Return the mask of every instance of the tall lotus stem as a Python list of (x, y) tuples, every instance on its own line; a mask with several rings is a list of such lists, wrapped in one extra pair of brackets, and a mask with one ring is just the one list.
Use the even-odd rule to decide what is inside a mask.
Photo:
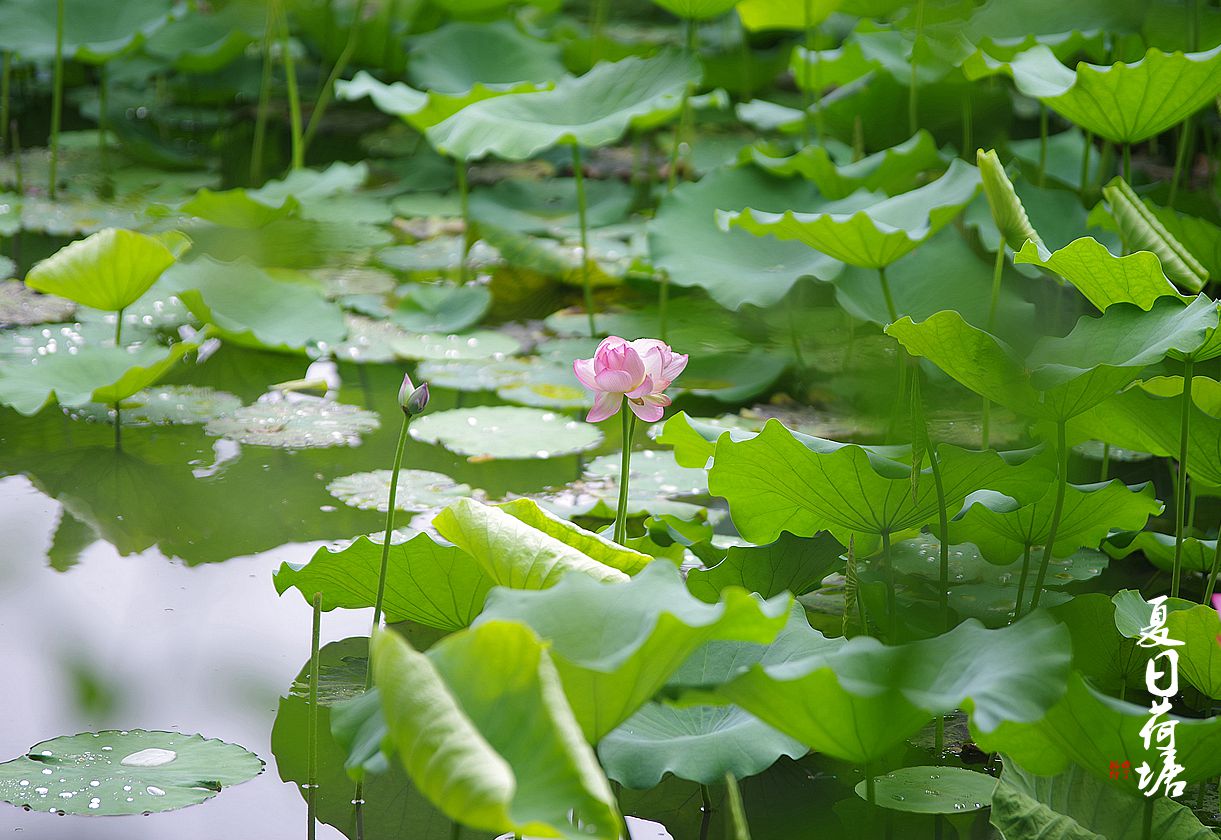
[[(1084, 137), (1081, 173), (1080, 171), (1081, 196), (1084, 197), (1090, 186), (1090, 169), (1089, 164), (1092, 148), (1092, 133), (1086, 130)], [(1173, 193), (1173, 184), (1172, 186), (1172, 195)]]
[(287, 10), (281, 10), (281, 47), (283, 57), (290, 114), (291, 148), (291, 168), (297, 170), (304, 167), (304, 150), (301, 107), (295, 63), (289, 41), (290, 37)]
[(1068, 450), (1066, 440), (1066, 419), (1060, 419), (1057, 424), (1057, 454), (1058, 458), (1057, 481), (1057, 492), (1047, 540), (1041, 559), (1030, 607), (1031, 612), (1038, 607), (1044, 583), (1051, 559), (1054, 546), (1062, 515), (1067, 484)]
[(11, 73), (12, 55), (11, 51), (5, 51), (3, 57), (0, 73), (0, 154), (4, 154), (7, 150), (8, 130), (10, 119), (11, 91)]
[(918, 112), (918, 52), (922, 34), (924, 18), (924, 0), (916, 0), (916, 25), (910, 67), (910, 83), (908, 107), (909, 127), (909, 133), (914, 135), (919, 127)]
[(312, 598), (313, 616), (308, 701), (307, 762), (307, 840), (314, 840), (316, 833), (316, 805), (318, 769), (318, 691), (320, 660), (320, 632), (322, 593), (317, 591)]
[[(994, 266), (987, 326), (988, 332), (993, 332), (994, 328), (1001, 287), (1001, 283), (1005, 261), (1005, 241), (1003, 235), (998, 243)], [(983, 450), (989, 448), (990, 440), (991, 401), (984, 396), (981, 425), (981, 441)]]
[(597, 335), (590, 269), (590, 258), (588, 244), (587, 204), (581, 153), (579, 144), (573, 142), (572, 147), (572, 161), (577, 197), (581, 255), (581, 272), (584, 296), (584, 302), (587, 314), (590, 336), (594, 339)]
[(49, 196), (53, 201), (57, 194), (57, 180), (59, 141), (63, 95), (63, 44), (64, 22), (64, 0), (57, 0), (56, 13), (56, 34), (52, 97), (52, 107), (50, 135)]
[(613, 532), (614, 541), (621, 545), (625, 544), (627, 532), (627, 512), (630, 472), (630, 459), (636, 421), (636, 416), (630, 409), (628, 396), (623, 396), (621, 409), (623, 442), (622, 447), (619, 494), (617, 512)]
[(359, 27), (367, 0), (357, 0), (352, 22), (347, 40), (320, 92), (313, 108), (302, 139), (303, 152), (308, 148), (320, 125), (323, 116), (333, 97), (335, 83), (343, 75), (357, 46)]
[[(804, 0), (803, 9), (805, 59), (803, 63), (803, 112), (802, 135), (803, 145), (808, 145), (811, 137), (811, 122), (813, 129), (813, 137), (821, 143), (823, 132), (821, 106), (821, 63), (815, 78), (811, 79), (811, 56), (815, 50), (818, 29), (813, 22), (812, 0)], [(817, 110), (811, 115), (811, 106)]]
[(1182, 568), (1182, 547), (1186, 528), (1187, 506), (1186, 501), (1189, 445), (1190, 421), (1193, 403), (1192, 386), (1194, 360), (1189, 357), (1184, 361), (1183, 390), (1181, 408), (1179, 463), (1176, 479), (1175, 504), (1175, 545), (1171, 589), (1171, 597), (1179, 597)]
[[(679, 157), (683, 138), (688, 120), (690, 109), (690, 99), (693, 92), (694, 84), (689, 83), (684, 88), (681, 98), (678, 119), (675, 130), (671, 153), (667, 185), (669, 190), (673, 190), (677, 183)], [(686, 29), (685, 54), (691, 57), (696, 57), (697, 51), (697, 25), (694, 18), (686, 18)]]
[(1173, 172), (1168, 200), (1168, 206), (1172, 207), (1176, 198), (1186, 161), (1192, 129), (1192, 117), (1188, 116), (1180, 125)]
[[(114, 443), (116, 450), (121, 448), (121, 411), (120, 402), (116, 400), (113, 404), (113, 409), (115, 413), (115, 424)], [(114, 339), (116, 349), (122, 347), (122, 328), (125, 311), (125, 308), (120, 308), (116, 314), (115, 336)]]
[(732, 822), (734, 840), (751, 840), (747, 818), (743, 801), (737, 778), (732, 773), (726, 772), (725, 779), (727, 796)]
[(1013, 619), (1014, 622), (1021, 616), (1027, 582), (1030, 569), (1031, 552), (1032, 546), (1029, 544), (1025, 544), (1024, 549), (1022, 565), (1022, 569), (1015, 601), (1015, 609)]
[(598, 63), (601, 59), (601, 37), (608, 14), (609, 0), (595, 0), (591, 24), (590, 62), (591, 66)]
[(250, 177), (252, 184), (259, 184), (262, 180), (262, 168), (267, 125), (269, 114), (272, 83), (272, 42), (275, 18), (273, 5), (269, 3), (266, 10), (264, 35), (261, 52), (262, 63), (258, 103), (256, 107), (256, 115), (251, 148)]
[(1037, 185), (1041, 188), (1045, 186), (1045, 179), (1048, 151), (1049, 117), (1049, 110), (1046, 105), (1041, 104), (1039, 121), (1040, 123), (1040, 136), (1039, 159), (1038, 178)]
[(1132, 184), (1131, 169), (1131, 147), (1129, 142), (1124, 142), (1122, 148), (1122, 156), (1123, 180), (1130, 185)]
[(1209, 575), (1208, 581), (1203, 603), (1207, 604), (1211, 602), (1215, 589), (1219, 569), (1221, 569), (1221, 528), (1219, 528), (1216, 540), (1213, 560)]
[(455, 170), (459, 196), (461, 217), (463, 222), (463, 236), (459, 266), (459, 285), (464, 285), (469, 278), (468, 260), (473, 238), (472, 225), (469, 210), (468, 163), (464, 160), (455, 160)]
[(892, 644), (896, 639), (898, 625), (897, 618), (897, 600), (895, 576), (892, 554), (890, 533), (888, 529), (883, 529), (881, 533), (883, 561), (885, 566), (886, 583), (887, 587), (888, 639)]

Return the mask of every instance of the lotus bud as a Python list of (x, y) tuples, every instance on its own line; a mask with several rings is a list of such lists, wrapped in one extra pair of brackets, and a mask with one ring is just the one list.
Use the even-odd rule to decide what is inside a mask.
[[(400, 390), (400, 404), (403, 411), (409, 418), (423, 413), (427, 406), (429, 399), (429, 384), (425, 382), (418, 387), (412, 388), (404, 399), (405, 390)], [(410, 380), (405, 377), (403, 389), (408, 389), (411, 385)]]

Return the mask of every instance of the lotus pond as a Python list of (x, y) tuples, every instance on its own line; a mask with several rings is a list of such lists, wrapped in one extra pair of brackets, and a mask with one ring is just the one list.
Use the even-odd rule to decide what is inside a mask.
[(906, 838), (1200, 840), (1221, 828), (1221, 620), (1213, 603), (1221, 559), (1221, 181), (1221, 8), (1211, 0), (6, 0), (0, 7), (0, 665), (8, 682), (0, 740), (0, 829), (36, 838), (535, 838)]

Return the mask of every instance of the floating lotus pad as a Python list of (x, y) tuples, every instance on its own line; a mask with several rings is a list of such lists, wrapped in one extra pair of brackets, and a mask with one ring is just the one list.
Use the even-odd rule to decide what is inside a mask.
[(262, 772), (263, 763), (256, 755), (239, 746), (212, 739), (166, 731), (131, 730), (88, 733), (60, 737), (34, 745), (25, 756), (0, 764), (0, 800), (38, 811), (83, 815), (125, 815), (167, 811), (203, 802), (215, 796), (224, 787), (248, 781)]
[(479, 330), (468, 333), (447, 335), (427, 333), (405, 334), (391, 343), (395, 352), (401, 358), (423, 360), (466, 360), (495, 358), (510, 355), (521, 350), (520, 343), (510, 335), (486, 330)]
[(550, 458), (569, 455), (594, 449), (602, 443), (603, 436), (596, 426), (573, 420), (557, 413), (530, 408), (498, 406), (448, 410), (424, 415), (413, 422), (410, 431), (413, 438), (442, 446), (451, 451), (477, 461), (485, 460)]
[(345, 404), (316, 399), (295, 401), (260, 402), (236, 410), (226, 416), (209, 421), (205, 427), (206, 434), (232, 439), (244, 444), (293, 449), (359, 445), (362, 434), (376, 430), (380, 424), (376, 413)]
[[(186, 386), (163, 386), (142, 390), (121, 403), (121, 418), (124, 425), (176, 425), (201, 424), (238, 410), (242, 404), (240, 399), (233, 394), (208, 387)], [(80, 415), (97, 419), (113, 420), (110, 407), (102, 405), (87, 405), (79, 411)]]
[(434, 386), (463, 391), (495, 390), (520, 383), (532, 363), (532, 359), (512, 357), (501, 360), (491, 361), (424, 361), (418, 366), (419, 379), (430, 382)]
[(34, 325), (52, 322), (63, 322), (71, 318), (76, 308), (76, 304), (69, 300), (54, 295), (40, 294), (30, 289), (19, 280), (0, 282), (0, 324)]
[[(875, 778), (875, 801), (877, 805), (893, 810), (924, 814), (950, 814), (977, 811), (989, 806), (998, 779), (984, 773), (953, 767), (930, 766), (926, 767), (905, 767)], [(866, 781), (862, 780), (855, 789), (859, 797), (866, 798)]]
[[(682, 501), (675, 501), (672, 497), (708, 495), (707, 476), (705, 470), (684, 468), (676, 464), (672, 452), (661, 450), (641, 450), (633, 453), (628, 498), (628, 514), (650, 513), (654, 515), (673, 514), (686, 519), (704, 512), (703, 505)], [(545, 508), (563, 517), (590, 516), (609, 519), (614, 518), (618, 501), (621, 453), (614, 453), (594, 458), (587, 467), (583, 479), (570, 483), (556, 492), (534, 497)]]
[[(471, 496), (473, 491), (468, 485), (459, 483), (444, 474), (425, 470), (406, 469), (400, 471), (396, 499), (396, 510), (415, 512), (444, 507), (456, 499)], [(327, 491), (347, 505), (365, 510), (377, 510), (385, 513), (388, 508), (391, 470), (376, 470), (336, 478), (327, 485)]]

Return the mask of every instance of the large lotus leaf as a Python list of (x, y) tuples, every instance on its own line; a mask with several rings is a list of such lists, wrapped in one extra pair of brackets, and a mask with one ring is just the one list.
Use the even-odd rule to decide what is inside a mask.
[(176, 260), (183, 240), (164, 240), (133, 231), (107, 228), (84, 239), (73, 242), (31, 268), (26, 278), (26, 285), (37, 291), (58, 295), (94, 308), (111, 311), (124, 309), (141, 297)]
[[(878, 806), (893, 811), (920, 814), (944, 814), (965, 813), (989, 807), (997, 780), (986, 772), (977, 772), (963, 768), (934, 766), (909, 766), (897, 769), (875, 778), (875, 801)], [(869, 797), (869, 781), (863, 780), (854, 787), (861, 800)]]
[(119, 347), (94, 345), (82, 347), (75, 353), (59, 353), (47, 355), (25, 364), (9, 361), (0, 366), (0, 401), (25, 415), (36, 414), (53, 396), (61, 406), (80, 407), (92, 402), (114, 405), (158, 381), (187, 353), (198, 348), (194, 343), (180, 342), (168, 347), (148, 343), (132, 349)]
[(1105, 310), (1114, 303), (1130, 303), (1148, 311), (1160, 297), (1178, 295), (1178, 291), (1167, 277), (1156, 254), (1149, 251), (1138, 251), (1127, 256), (1117, 257), (1093, 237), (1082, 237), (1053, 252), (1034, 241), (1028, 241), (1014, 257), (1014, 263), (1038, 265), (1062, 277), (1074, 286), (1099, 310)]
[(735, 6), (738, 0), (652, 0), (657, 5), (684, 19), (699, 20), (705, 20), (719, 16), (727, 12)]
[(465, 329), (477, 324), (492, 304), (492, 295), (487, 287), (478, 285), (455, 286), (439, 285), (414, 285), (409, 287), (391, 316), (393, 321), (408, 331), (423, 333), (449, 333)]
[(956, 217), (974, 197), (980, 187), (979, 170), (956, 159), (944, 175), (926, 186), (861, 207), (856, 196), (843, 200), (846, 212), (841, 211), (839, 202), (828, 205), (820, 212), (809, 213), (788, 211), (779, 214), (760, 212), (750, 209), (739, 212), (718, 212), (719, 223), (726, 229), (738, 227), (760, 236), (771, 235), (783, 240), (796, 240), (844, 262), (866, 268), (883, 268), (914, 249)]
[(317, 396), (291, 400), (262, 400), (208, 421), (205, 427), (206, 434), (230, 439), (242, 444), (295, 450), (341, 446), (358, 446), (361, 442), (361, 435), (375, 430), (381, 425), (377, 414), (353, 405), (330, 401)]
[(591, 749), (584, 743), (548, 651), (529, 628), (511, 622), (487, 622), (438, 642), (424, 655), (389, 630), (375, 635), (372, 647), (372, 666), (391, 740), (416, 786), (441, 810), (464, 825), (487, 831), (509, 831), (520, 835), (615, 840), (621, 823), (612, 793)]
[(1095, 687), (1108, 692), (1123, 692), (1129, 687), (1143, 689), (1146, 663), (1154, 651), (1137, 645), (1136, 639), (1121, 634), (1117, 626), (1117, 605), (1111, 598), (1101, 593), (1084, 593), (1051, 608), (1050, 613), (1067, 628), (1072, 638), (1074, 668), (1088, 678)]
[[(395, 355), (406, 359), (429, 360), (471, 360), (501, 358), (517, 352), (522, 348), (519, 340), (508, 333), (488, 330), (477, 330), (460, 333), (407, 333), (390, 324), (385, 324), (380, 328), (384, 333), (387, 327), (394, 327), (389, 334), (391, 348)], [(509, 450), (520, 451), (522, 441), (507, 439), (498, 447), (494, 441), (482, 445), (488, 448), (466, 453), (472, 455), (486, 452)], [(539, 422), (538, 418), (527, 418), (523, 415), (517, 415), (518, 420), (525, 423)], [(513, 424), (513, 415), (507, 414), (499, 418)], [(534, 457), (519, 455), (515, 456), (503, 454), (499, 457)], [(467, 438), (469, 448), (473, 438)], [(489, 415), (489, 420), (497, 415)], [(553, 422), (545, 419), (541, 422)]]
[(236, 343), (289, 351), (302, 349), (312, 342), (340, 343), (348, 332), (340, 309), (307, 284), (277, 280), (262, 269), (247, 260), (227, 264), (206, 256), (191, 262), (179, 264), (166, 274), (162, 286), (178, 295), (196, 316), (220, 329), (223, 335)]
[[(1178, 457), (1182, 399), (1157, 399), (1139, 388), (1130, 388), (1074, 418), (1069, 427), (1069, 434), (1076, 440), (1088, 439), (1103, 440), (1118, 447), (1165, 457)], [(1214, 418), (1192, 405), (1189, 434), (1188, 473), (1209, 486), (1221, 486), (1221, 424)]]
[(1047, 840), (1141, 840), (1146, 806), (1153, 810), (1150, 836), (1165, 840), (1206, 840), (1215, 836), (1187, 806), (1163, 796), (1151, 799), (1133, 794), (1073, 766), (1055, 777), (1035, 776), (1006, 761), (993, 801), (991, 823), (1007, 837), (1036, 837)]
[(522, 498), (497, 505), (498, 509), (512, 516), (533, 529), (552, 537), (581, 552), (590, 558), (632, 575), (642, 570), (651, 562), (652, 558), (633, 549), (621, 546), (599, 534), (588, 531), (539, 507), (533, 500)]
[[(653, 788), (667, 773), (706, 785), (722, 782), (727, 773), (740, 780), (767, 769), (782, 755), (800, 759), (808, 748), (733, 705), (677, 706), (651, 700), (598, 743), (598, 755), (609, 777), (631, 788)], [(715, 685), (726, 681), (742, 669), (761, 661), (782, 661), (791, 645), (813, 633), (801, 605), (794, 604), (786, 625), (769, 646), (732, 641), (715, 641), (698, 648), (671, 678), (670, 685)]]
[[(1043, 44), (1061, 56), (1072, 55), (1084, 49), (1101, 52), (1104, 38), (1110, 33), (1130, 33), (1138, 31), (1145, 16), (1145, 4), (1139, 0), (1078, 0), (1070, 5), (1054, 0), (989, 0), (973, 11), (962, 32), (972, 44), (984, 45), (990, 55), (1008, 57), (1037, 44)], [(958, 19), (951, 19), (946, 25), (958, 32), (960, 25)]]
[[(458, 498), (473, 495), (469, 485), (459, 483), (444, 474), (426, 470), (401, 469), (398, 476), (395, 498), (395, 510), (419, 512), (442, 507)], [(377, 510), (384, 513), (388, 511), (392, 471), (383, 469), (341, 476), (331, 481), (326, 488), (330, 494), (350, 506), (365, 510)]]
[(727, 587), (736, 586), (769, 598), (787, 591), (799, 596), (818, 588), (823, 580), (841, 561), (844, 546), (828, 534), (819, 534), (812, 537), (800, 537), (784, 532), (771, 544), (756, 546), (730, 546), (723, 560), (710, 568), (689, 570), (686, 580), (689, 591), (704, 602), (715, 603)]
[(596, 448), (604, 438), (596, 426), (576, 421), (551, 411), (511, 406), (485, 406), (467, 409), (453, 409), (429, 414), (412, 423), (411, 432), (413, 439), (439, 444), (447, 449), (476, 461), (504, 459), (544, 459), (574, 454)]
[(1051, 109), (1094, 134), (1116, 143), (1139, 143), (1174, 126), (1212, 100), (1221, 90), (1221, 47), (1198, 53), (1167, 53), (1151, 48), (1140, 61), (1102, 66), (1079, 62), (1074, 70), (1064, 66), (1047, 46), (1038, 45), (1004, 62), (977, 51), (962, 66), (969, 79), (1001, 73), (1011, 76), (1020, 92), (1040, 100)]
[(267, 14), (262, 4), (237, 2), (228, 4), (219, 9), (205, 12), (198, 6), (187, 6), (187, 13), (176, 18), (150, 36), (144, 44), (144, 50), (151, 55), (172, 62), (176, 68), (191, 73), (209, 73), (217, 71), (240, 57), (248, 46), (263, 36)]
[[(1138, 792), (1136, 769), (1143, 761), (1156, 768), (1163, 761), (1155, 739), (1151, 744), (1152, 749), (1145, 750), (1141, 730), (1150, 720), (1150, 708), (1109, 697), (1092, 688), (1075, 670), (1068, 678), (1068, 692), (1037, 722), (1004, 721), (991, 732), (972, 726), (976, 743), (985, 751), (998, 751), (1007, 754), (1022, 768), (1037, 775), (1052, 776), (1064, 771), (1073, 764), (1125, 791)], [(1161, 720), (1176, 721), (1177, 763), (1183, 766), (1181, 781), (1196, 782), (1215, 776), (1221, 769), (1221, 718), (1184, 719), (1167, 714)], [(1130, 761), (1131, 778), (1109, 779), (1110, 764)]]
[(737, 230), (719, 231), (714, 213), (717, 207), (749, 206), (780, 212), (790, 206), (808, 206), (819, 202), (818, 192), (803, 181), (775, 179), (751, 167), (719, 168), (698, 182), (684, 183), (666, 196), (649, 228), (649, 247), (654, 266), (666, 273), (671, 284), (703, 287), (716, 302), (735, 310), (746, 304), (765, 306), (778, 302), (801, 277), (810, 276), (829, 281), (843, 267), (836, 261), (797, 242), (779, 242)]
[(238, 189), (219, 191), (203, 188), (179, 208), (183, 212), (221, 226), (249, 229), (257, 229), (278, 220), (296, 215), (300, 209), (299, 203), (290, 197), (274, 203), (258, 199), (253, 191)]
[(1149, 250), (1158, 256), (1168, 277), (1190, 291), (1199, 293), (1208, 279), (1208, 271), (1167, 229), (1158, 218), (1123, 179), (1116, 177), (1103, 190), (1109, 210), (1129, 250)]
[[(974, 543), (990, 562), (1009, 563), (1022, 556), (1029, 547), (1044, 545), (1050, 534), (1051, 521), (1057, 493), (1055, 486), (1048, 486), (1040, 498), (1024, 506), (1010, 497), (992, 493), (981, 494), (978, 498), (968, 498), (969, 505), (961, 515), (950, 523), (949, 534), (951, 543)], [(1053, 556), (1065, 557), (1082, 547), (1097, 547), (1113, 528), (1133, 530), (1142, 528), (1150, 516), (1158, 515), (1164, 507), (1155, 497), (1152, 482), (1131, 489), (1120, 480), (1105, 483), (1067, 486), (1052, 552)]]
[(237, 745), (193, 735), (164, 731), (131, 730), (88, 733), (59, 737), (34, 745), (25, 756), (0, 764), (0, 800), (33, 810), (76, 815), (132, 815), (173, 810), (209, 800), (225, 787), (246, 782), (262, 772), (263, 763), (256, 755)]
[(629, 717), (659, 690), (683, 661), (701, 645), (713, 640), (726, 639), (764, 644), (770, 642), (785, 624), (792, 600), (787, 595), (761, 602), (744, 590), (728, 589), (718, 604), (705, 604), (688, 593), (678, 570), (668, 562), (654, 562), (628, 582), (608, 583), (583, 575), (571, 575), (549, 589), (534, 591), (501, 588), (493, 591), (480, 622), (519, 621), (533, 628), (549, 645), (568, 698), (585, 735), (594, 743)]
[(842, 0), (740, 0), (737, 4), (737, 12), (743, 26), (752, 31), (779, 29), (800, 30), (808, 26), (816, 26), (838, 9)]
[(488, 23), (452, 22), (433, 31), (413, 38), (409, 71), (412, 82), (422, 89), (438, 93), (456, 95), (463, 94), (481, 84), (493, 89), (515, 86), (523, 82), (541, 84), (553, 82), (565, 74), (558, 45), (526, 35), (507, 20)]
[(980, 148), (977, 152), (977, 165), (980, 171), (982, 186), (994, 222), (1001, 235), (1010, 248), (1019, 249), (1028, 241), (1041, 244), (1041, 239), (1033, 227), (1020, 198), (994, 150), (985, 151)]
[[(471, 556), (456, 546), (439, 544), (426, 534), (417, 534), (405, 540), (392, 540), (387, 568), (383, 606), (387, 622), (409, 621), (444, 630), (456, 630), (468, 626), (480, 612), (493, 582)], [(272, 579), (279, 594), (295, 587), (308, 602), (315, 593), (322, 593), (322, 610), (372, 608), (375, 604), (381, 565), (382, 544), (362, 535), (342, 549), (322, 547), (304, 564), (282, 563)]]
[[(827, 529), (845, 546), (854, 537), (859, 549), (876, 544), (878, 535), (918, 528), (938, 518), (939, 506), (930, 467), (920, 472), (914, 493), (910, 466), (876, 457), (857, 445), (849, 445), (830, 452), (813, 452), (777, 421), (771, 419), (756, 437), (736, 443), (731, 436), (719, 439), (709, 477), (710, 491), (727, 499), (735, 525), (744, 537), (756, 543), (770, 542), (786, 531), (805, 537)], [(1025, 488), (1032, 482), (1047, 481), (1044, 469), (1011, 466), (995, 452), (974, 452), (946, 445), (939, 448), (946, 510), (956, 510), (968, 494), (982, 488)]]
[[(1173, 569), (1177, 538), (1172, 534), (1165, 534), (1151, 531), (1113, 533), (1102, 547), (1112, 557), (1123, 558), (1139, 551), (1154, 567), (1168, 571)], [(1206, 573), (1210, 571), (1216, 555), (1216, 540), (1206, 540), (1191, 536), (1184, 536), (1181, 543), (1180, 558), (1181, 568), (1190, 572)]]
[(990, 630), (971, 620), (936, 638), (888, 648), (873, 638), (861, 635), (830, 649), (821, 634), (811, 633), (809, 652), (791, 651), (786, 661), (776, 664), (758, 663), (711, 693), (733, 702), (814, 749), (834, 757), (863, 764), (876, 759), (918, 731), (931, 717), (961, 708), (969, 710), (976, 732), (992, 732), (1015, 721), (1037, 721), (1062, 696), (1070, 659), (1066, 631), (1044, 615), (1035, 614), (1010, 627)]
[(699, 65), (690, 57), (669, 53), (651, 59), (627, 58), (619, 62), (598, 65), (581, 77), (560, 79), (553, 90), (521, 94), (473, 103), (427, 131), (428, 139), (439, 152), (463, 160), (474, 160), (492, 154), (507, 160), (524, 160), (559, 143), (596, 147), (618, 141), (631, 127), (652, 128), (678, 115), (684, 89), (699, 81)]
[[(574, 179), (554, 178), (543, 182), (521, 179), (506, 179), (486, 189), (475, 189), (469, 197), (469, 214), (476, 222), (488, 224), (502, 230), (565, 239), (575, 238), (579, 232), (580, 219)], [(617, 181), (590, 181), (585, 184), (587, 226), (593, 229), (626, 221), (633, 199), (630, 187)]]
[[(120, 3), (101, 3), (90, 0), (64, 0), (62, 44), (64, 55), (85, 62), (100, 64), (130, 50), (166, 23), (170, 15), (170, 6), (162, 0), (126, 0)], [(0, 7), (0, 49), (17, 54), (28, 61), (44, 61), (54, 58), (56, 51), (57, 29), (57, 3), (43, 0), (9, 0)]]
[(1210, 332), (1215, 329), (1216, 304), (1202, 295), (1188, 306), (1173, 298), (1161, 298), (1147, 312), (1132, 304), (1114, 304), (1100, 318), (1081, 318), (1068, 336), (1042, 339), (1026, 360), (1019, 359), (1013, 349), (990, 334), (967, 324), (955, 310), (942, 311), (917, 324), (906, 316), (885, 329), (913, 355), (926, 357), (963, 386), (1013, 410), (1053, 420), (1070, 418), (1105, 400), (1139, 375), (1140, 369), (1163, 359), (1169, 353), (1191, 352), (1202, 346)]
[[(922, 129), (904, 142), (841, 166), (834, 161), (824, 145), (812, 145), (803, 147), (793, 154), (786, 156), (771, 154), (767, 147), (753, 146), (743, 152), (754, 164), (776, 175), (786, 176), (799, 175), (815, 184), (821, 194), (830, 199), (841, 199), (860, 189), (883, 192), (890, 197), (913, 189), (921, 172), (945, 168), (946, 159), (940, 152), (932, 135)], [(751, 204), (756, 210), (768, 208)]]
[[(634, 569), (640, 568), (642, 554), (616, 545), (539, 513), (551, 525), (544, 531), (498, 507), (465, 498), (444, 510), (434, 518), (433, 525), (441, 535), (471, 555), (498, 585), (515, 588), (540, 589), (556, 585), (565, 575), (578, 572), (600, 581), (626, 581), (629, 574), (619, 567)], [(583, 547), (591, 546), (590, 538), (597, 541), (599, 560), (563, 540), (570, 536)]]
[(505, 90), (478, 85), (458, 96), (417, 90), (402, 82), (383, 83), (362, 69), (349, 81), (336, 81), (335, 86), (336, 98), (354, 101), (369, 97), (380, 111), (400, 118), (421, 133), (441, 123), (467, 106), (486, 99), (535, 89), (534, 85), (528, 83)]

